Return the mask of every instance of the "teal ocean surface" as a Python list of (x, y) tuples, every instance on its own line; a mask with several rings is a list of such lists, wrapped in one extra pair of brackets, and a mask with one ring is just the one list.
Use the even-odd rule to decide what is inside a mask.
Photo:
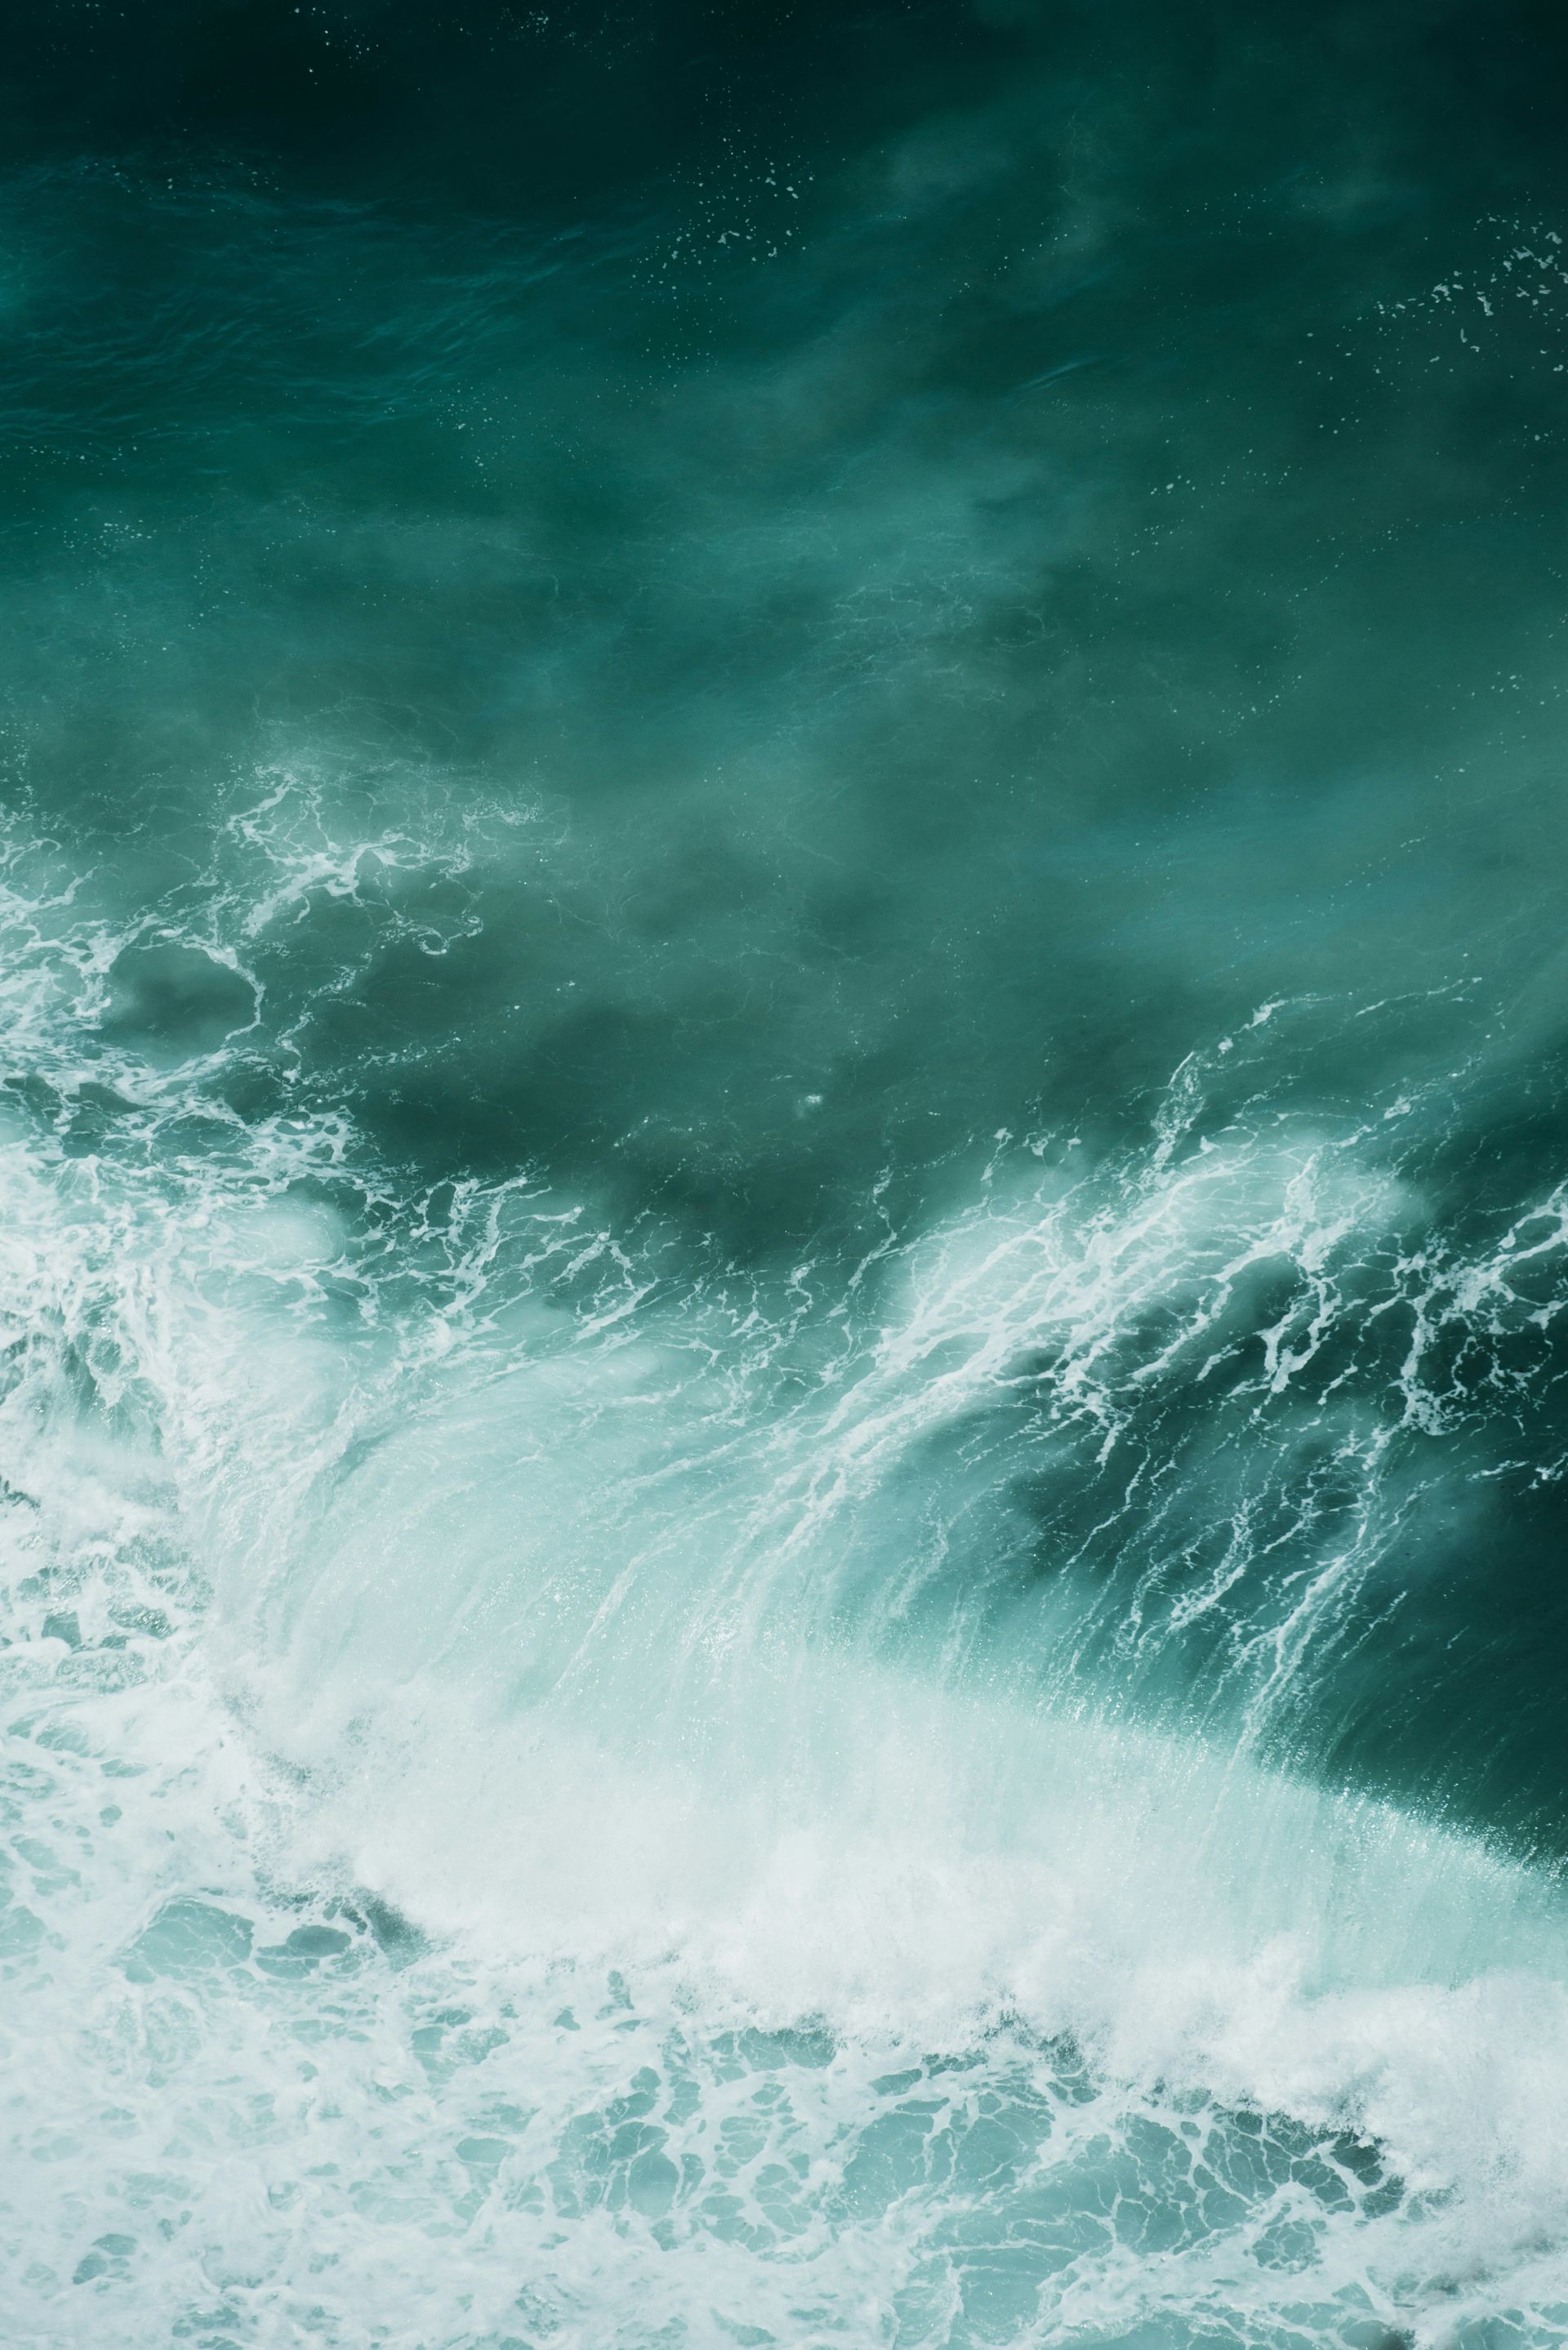
[(1568, 19), (1529, 0), (1335, 0), (1297, 10), (1225, 0), (582, 0), (443, 10), (406, 0), (41, 0), (9, 26), (0, 79), (0, 1498), (5, 1873), (0, 1878), (0, 2340), (31, 2350), (1542, 2350), (1568, 2342)]

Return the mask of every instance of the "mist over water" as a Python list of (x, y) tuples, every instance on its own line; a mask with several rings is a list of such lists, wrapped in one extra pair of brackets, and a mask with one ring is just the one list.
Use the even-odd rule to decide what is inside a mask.
[(49, 2350), (692, 2350), (1073, 2344), (1082, 2350), (1517, 2350), (1568, 2338), (1563, 1310), (1568, 1300), (1561, 410), (1568, 393), (1567, 41), (1539, 9), (1049, 6), (469, 9), (200, 0), (115, 20), (59, 3), (15, 29), (0, 88), (5, 696), (0, 716), (0, 1532), (5, 1543), (0, 2334)]

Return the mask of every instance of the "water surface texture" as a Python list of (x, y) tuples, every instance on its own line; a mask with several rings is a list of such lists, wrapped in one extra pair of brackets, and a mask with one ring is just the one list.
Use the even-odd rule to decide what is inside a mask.
[(1568, 31), (1553, 8), (1442, 0), (1009, 0), (414, 6), (411, 0), (43, 0), (9, 28), (0, 79), (0, 1532), (4, 1540), (0, 2335), (38, 2350), (1539, 2350), (1568, 2341), (1568, 1009), (1564, 412), (1568, 385)]

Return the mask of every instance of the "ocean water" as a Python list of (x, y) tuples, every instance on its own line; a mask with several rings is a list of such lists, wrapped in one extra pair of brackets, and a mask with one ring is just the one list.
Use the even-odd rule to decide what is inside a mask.
[(1528, 0), (1367, 0), (1288, 12), (1225, 0), (415, 7), (410, 0), (46, 0), (8, 29), (0, 104), (0, 618), (1, 2335), (16, 2350), (1539, 2350), (1568, 2341), (1568, 33)]

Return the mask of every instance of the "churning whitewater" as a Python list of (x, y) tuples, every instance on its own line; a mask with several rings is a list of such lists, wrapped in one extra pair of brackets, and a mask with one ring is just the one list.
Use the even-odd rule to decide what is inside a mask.
[[(1277, 1003), (1184, 1060), (1125, 1159), (999, 1135), (972, 1199), (929, 1231), (883, 1233), (851, 1266), (693, 1272), (657, 1219), (623, 1232), (537, 1175), (405, 1191), (342, 1116), (235, 1120), (213, 1090), (251, 1027), (170, 1067), (111, 1036), (130, 958), (178, 953), (260, 1001), (265, 938), (323, 885), (349, 899), (371, 860), (439, 872), (440, 848), (380, 835), (300, 862), (297, 825), (318, 794), (274, 781), (217, 828), (247, 847), (256, 896), (223, 879), (190, 928), (98, 919), (41, 846), (17, 844), (7, 916), (8, 1026), (27, 1063), (6, 1132), (7, 1527), (16, 1861), (3, 1947), (31, 2020), (14, 2054), (16, 2309), (40, 2339), (94, 2340), (118, 2286), (130, 2340), (691, 2340), (1127, 2338), (1390, 2338), (1420, 2315), (1563, 2293), (1564, 1906), (1554, 1883), (1428, 1815), (1311, 1787), (1276, 1732), (1392, 1603), (1381, 1575), (1438, 1436), (1529, 1412), (1568, 1261), (1568, 1202), (1550, 1195), (1467, 1254), (1431, 1239), (1403, 1140), (1423, 1107), (1403, 1097), (1335, 1128), (1269, 1104), (1301, 1007)], [(1060, 1523), (1054, 1578), (1030, 1573), (1038, 1525)]]
[(842, 9), (477, 5), (459, 27), (401, 0), (162, 0), (131, 25), (49, 0), (15, 36), (0, 176), (5, 676), (0, 709), (1, 2337), (45, 2350), (1549, 2350), (1568, 2341), (1568, 1012), (1561, 930), (1568, 40), (1523, 0), (1269, 10), (986, 0)]

